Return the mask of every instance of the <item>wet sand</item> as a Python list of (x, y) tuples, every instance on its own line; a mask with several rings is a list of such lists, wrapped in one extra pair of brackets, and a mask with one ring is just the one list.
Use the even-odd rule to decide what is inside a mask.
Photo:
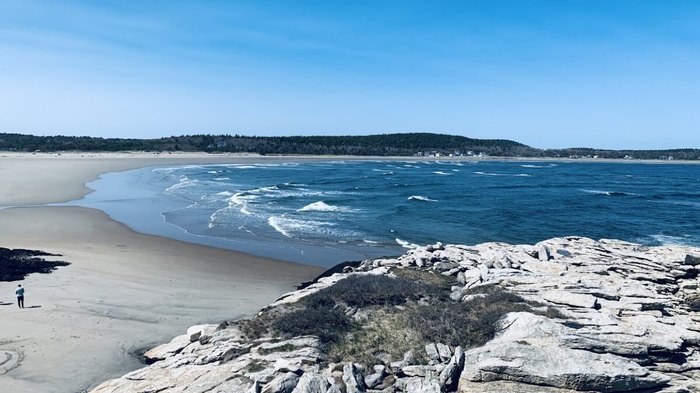
[[(3, 391), (28, 392), (78, 392), (140, 366), (133, 353), (143, 347), (158, 344), (184, 332), (190, 325), (219, 322), (252, 315), (283, 293), (320, 273), (320, 268), (253, 256), (246, 254), (137, 233), (111, 220), (100, 211), (74, 207), (13, 207), (0, 210), (0, 247), (37, 249), (62, 255), (61, 259), (72, 263), (49, 274), (33, 274), (18, 282), (0, 282), (0, 385)], [(187, 154), (174, 157), (142, 153), (128, 154), (39, 156), (23, 155), (0, 157), (0, 178), (4, 179), (0, 192), (0, 206), (45, 204), (78, 198), (88, 191), (83, 184), (105, 172), (157, 165), (254, 161), (266, 158)], [(25, 309), (21, 310), (15, 305), (14, 290), (19, 283), (26, 288)]]

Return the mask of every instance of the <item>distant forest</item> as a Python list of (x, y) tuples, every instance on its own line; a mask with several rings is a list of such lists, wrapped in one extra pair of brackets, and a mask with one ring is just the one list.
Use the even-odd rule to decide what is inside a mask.
[(459, 136), (429, 133), (404, 133), (358, 136), (306, 136), (262, 137), (235, 135), (195, 135), (177, 136), (155, 139), (133, 139), (63, 136), (38, 136), (8, 133), (0, 133), (0, 150), (27, 152), (93, 151), (97, 152), (138, 151), (163, 152), (257, 153), (263, 155), (344, 155), (367, 156), (468, 156), (481, 155), (507, 157), (561, 157), (584, 158), (700, 160), (700, 149), (644, 150), (606, 150), (587, 148), (538, 149), (514, 141), (498, 139), (477, 139)]

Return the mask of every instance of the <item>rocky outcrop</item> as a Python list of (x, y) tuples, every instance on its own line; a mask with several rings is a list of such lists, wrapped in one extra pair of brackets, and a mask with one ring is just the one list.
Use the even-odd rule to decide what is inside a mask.
[(472, 246), (437, 244), (412, 250), (400, 257), (368, 260), (353, 268), (323, 278), (301, 290), (285, 295), (271, 305), (270, 309), (292, 304), (351, 275), (393, 275), (396, 269), (417, 269), (455, 278), (449, 297), (455, 301), (466, 301), (493, 287), (499, 287), (518, 295), (533, 304), (533, 312), (512, 312), (500, 320), (497, 335), (484, 345), (476, 348), (451, 347), (441, 343), (429, 343), (420, 357), (410, 352), (402, 359), (389, 359), (373, 366), (330, 362), (317, 337), (307, 336), (283, 340), (278, 337), (247, 339), (238, 323), (197, 326), (168, 343), (153, 349), (144, 354), (153, 364), (96, 387), (93, 393), (146, 392), (283, 392), (306, 393), (349, 392), (592, 392), (700, 392), (700, 306), (698, 298), (700, 250), (681, 246), (648, 247), (620, 241), (568, 237), (551, 239), (532, 246), (489, 243)]

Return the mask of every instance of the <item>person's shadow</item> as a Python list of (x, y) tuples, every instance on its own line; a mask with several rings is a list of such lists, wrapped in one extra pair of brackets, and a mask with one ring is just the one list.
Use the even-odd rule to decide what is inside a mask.
[(24, 307), (28, 309), (40, 308), (43, 306), (39, 305), (31, 305), (33, 306)]

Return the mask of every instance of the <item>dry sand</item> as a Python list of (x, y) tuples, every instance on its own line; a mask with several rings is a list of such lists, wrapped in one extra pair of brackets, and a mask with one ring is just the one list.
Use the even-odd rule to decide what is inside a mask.
[[(111, 220), (100, 211), (73, 207), (16, 207), (0, 210), (0, 247), (37, 249), (63, 255), (60, 259), (73, 263), (50, 274), (33, 274), (20, 283), (26, 288), (25, 310), (18, 310), (13, 293), (18, 282), (0, 282), (0, 375), (3, 371), (4, 351), (16, 357), (4, 363), (6, 369), (19, 359), (19, 365), (0, 376), (0, 391), (31, 393), (36, 392), (78, 392), (140, 366), (132, 353), (139, 348), (163, 342), (185, 331), (188, 326), (250, 316), (295, 285), (320, 273), (320, 268), (279, 261), (137, 233)], [(0, 155), (0, 206), (40, 204), (74, 199), (89, 191), (82, 185), (107, 171), (126, 170), (143, 166), (260, 160), (265, 158), (187, 154), (173, 156), (141, 154), (60, 155)]]

